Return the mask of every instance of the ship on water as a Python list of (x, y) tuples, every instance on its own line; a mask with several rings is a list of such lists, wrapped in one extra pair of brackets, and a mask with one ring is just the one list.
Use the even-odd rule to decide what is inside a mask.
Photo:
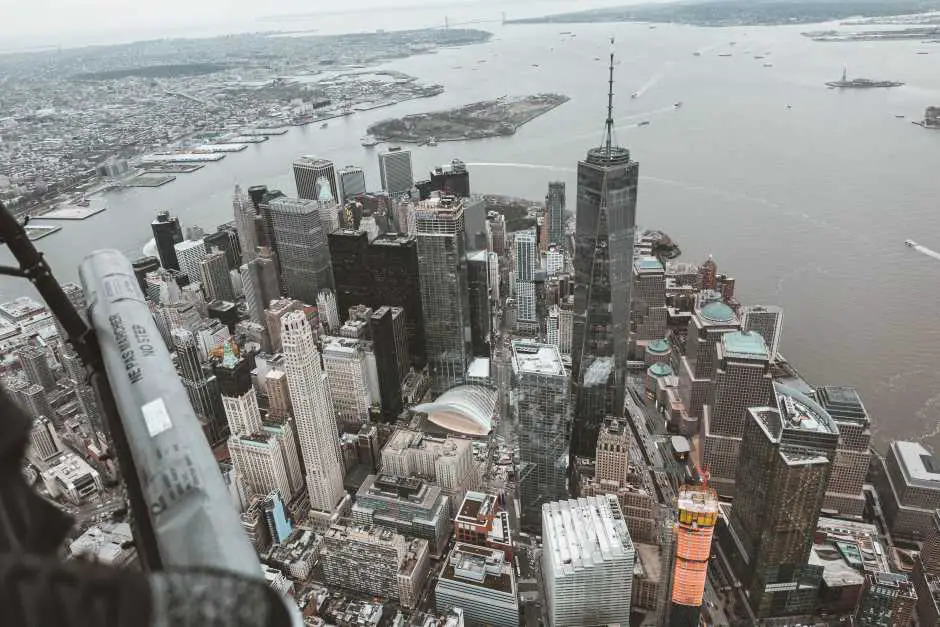
[(857, 89), (876, 88), (885, 88), (898, 87), (904, 85), (904, 82), (888, 81), (876, 81), (865, 78), (857, 78), (849, 80), (847, 77), (847, 70), (844, 68), (841, 80), (827, 82), (826, 85), (831, 88), (853, 88)]

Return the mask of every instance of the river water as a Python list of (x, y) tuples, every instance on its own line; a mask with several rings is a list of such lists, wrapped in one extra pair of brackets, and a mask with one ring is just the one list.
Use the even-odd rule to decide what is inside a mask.
[[(150, 236), (149, 223), (158, 210), (169, 209), (185, 224), (211, 229), (231, 219), (232, 186), (261, 184), (295, 193), (289, 164), (297, 155), (312, 154), (366, 167), (370, 187), (378, 189), (377, 153), (358, 144), (368, 125), (376, 120), (502, 96), (552, 91), (570, 95), (571, 101), (520, 129), (516, 136), (412, 149), (416, 174), (457, 157), (470, 164), (472, 190), (542, 199), (551, 179), (565, 180), (573, 201), (576, 163), (602, 136), (606, 102), (606, 58), (609, 36), (616, 37), (616, 137), (640, 163), (639, 225), (664, 230), (682, 245), (684, 260), (699, 261), (713, 253), (721, 271), (735, 277), (742, 302), (780, 304), (785, 310), (781, 351), (812, 384), (857, 386), (873, 418), (876, 442), (903, 437), (940, 445), (940, 325), (938, 321), (940, 262), (903, 245), (905, 238), (940, 250), (940, 134), (910, 124), (931, 104), (940, 104), (940, 47), (912, 42), (823, 44), (805, 39), (792, 27), (711, 29), (672, 25), (593, 24), (517, 26), (485, 23), (495, 36), (490, 43), (399, 60), (383, 66), (446, 85), (445, 94), (331, 121), (327, 129), (312, 126), (295, 129), (157, 189), (125, 190), (103, 196), (108, 210), (38, 242), (61, 280), (75, 280), (79, 261), (91, 249), (114, 246), (136, 256)], [(905, 81), (907, 86), (890, 90), (828, 90), (823, 83), (838, 78), (847, 64), (850, 75)], [(429, 15), (396, 12), (387, 27), (422, 26)], [(0, 284), (4, 297), (24, 292), (24, 287), (5, 278)]]

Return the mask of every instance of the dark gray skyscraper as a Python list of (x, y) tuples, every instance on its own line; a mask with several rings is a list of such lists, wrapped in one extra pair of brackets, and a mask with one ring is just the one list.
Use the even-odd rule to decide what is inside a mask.
[(549, 182), (548, 193), (546, 197), (546, 206), (549, 223), (548, 229), (549, 237), (549, 243), (561, 245), (564, 241), (565, 205), (566, 202), (565, 183), (560, 181)]
[(364, 173), (361, 167), (352, 165), (348, 165), (339, 171), (338, 175), (340, 191), (341, 195), (336, 197), (337, 200), (343, 201), (366, 193), (366, 182)]
[(256, 258), (257, 254), (256, 250), (259, 244), (257, 233), (256, 220), (258, 213), (254, 203), (248, 193), (244, 192), (241, 187), (236, 185), (233, 196), (233, 204), (234, 220), (242, 253), (242, 259), (246, 264)]
[(152, 223), (152, 230), (157, 250), (162, 266), (166, 269), (180, 270), (175, 248), (176, 244), (183, 241), (182, 230), (178, 218), (170, 216), (169, 211), (161, 211)]
[(594, 456), (597, 429), (602, 412), (581, 412), (583, 377), (597, 358), (613, 357), (613, 370), (607, 384), (612, 386), (610, 414), (623, 416), (624, 375), (627, 362), (638, 173), (638, 163), (632, 160), (628, 149), (613, 144), (613, 53), (611, 53), (608, 110), (605, 144), (589, 150), (586, 159), (579, 162), (574, 265), (576, 280), (572, 356), (572, 383), (576, 410), (572, 436), (572, 452), (577, 455)]
[(751, 608), (758, 618), (812, 614), (818, 605), (818, 590), (823, 570), (821, 566), (808, 564), (823, 500), (839, 437), (838, 427), (826, 410), (811, 399), (797, 391), (774, 383), (774, 403), (770, 406), (749, 408), (749, 421), (745, 426), (736, 481), (738, 493), (731, 510), (730, 531), (736, 550), (730, 551), (738, 577), (745, 585)]
[(321, 227), (319, 205), (313, 201), (278, 198), (270, 202), (269, 209), (272, 219), (274, 236), (277, 243), (277, 252), (281, 270), (281, 278), (286, 295), (309, 304), (315, 303), (320, 289), (333, 289), (333, 280), (326, 234)]
[(332, 199), (341, 199), (337, 185), (337, 178), (333, 162), (329, 160), (310, 156), (305, 156), (296, 160), (293, 165), (293, 169), (298, 198), (308, 200), (317, 200), (321, 197), (319, 186), (321, 179), (325, 178), (329, 183)]
[(415, 211), (417, 247), (426, 352), (433, 390), (438, 394), (466, 382), (466, 373), (471, 354), (471, 316), (465, 248), (464, 199), (444, 197), (419, 202)]

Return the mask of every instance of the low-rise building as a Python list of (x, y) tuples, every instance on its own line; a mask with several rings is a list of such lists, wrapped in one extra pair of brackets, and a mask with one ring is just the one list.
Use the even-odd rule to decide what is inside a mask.
[(43, 461), (40, 467), (42, 479), (47, 490), (53, 498), (63, 498), (76, 505), (80, 504), (102, 491), (103, 487), (99, 473), (86, 462), (73, 452), (62, 451)]
[(469, 491), (459, 507), (454, 522), (455, 537), (458, 541), (501, 550), (509, 561), (513, 557), (511, 536), (508, 513), (501, 505), (503, 497), (476, 491)]
[(511, 564), (501, 550), (461, 542), (457, 542), (443, 565), (435, 592), (437, 612), (444, 612), (457, 608), (463, 609), (465, 620), (472, 624), (487, 625), (494, 627), (517, 627), (519, 623), (518, 612), (518, 594), (514, 571)]
[(429, 568), (428, 542), (418, 538), (409, 539), (387, 527), (367, 525), (332, 525), (324, 535), (320, 553), (321, 563), (326, 581), (329, 585), (346, 588), (378, 597), (398, 600), (406, 609), (417, 606)]
[(109, 522), (96, 525), (91, 527), (69, 545), (69, 553), (71, 557), (85, 559), (100, 564), (117, 568), (125, 567), (136, 559), (136, 550), (134, 546), (130, 525), (126, 523), (113, 523)]

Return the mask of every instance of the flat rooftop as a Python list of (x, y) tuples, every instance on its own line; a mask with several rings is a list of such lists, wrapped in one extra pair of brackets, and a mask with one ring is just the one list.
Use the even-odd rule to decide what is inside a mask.
[(565, 376), (565, 371), (560, 352), (557, 347), (553, 345), (522, 341), (512, 341), (513, 361), (517, 372), (543, 375), (560, 376)]
[(791, 388), (775, 383), (774, 388), (778, 408), (784, 428), (792, 430), (796, 429), (806, 431), (838, 435), (838, 429), (828, 412), (806, 395)]
[(721, 345), (722, 353), (723, 357), (750, 359), (756, 359), (765, 360), (769, 359), (768, 349), (762, 336), (755, 332), (752, 331), (748, 332), (732, 332), (721, 335)]
[(467, 543), (457, 542), (454, 547), (440, 576), (440, 580), (449, 580), (478, 586), (515, 596), (515, 578), (511, 565), (507, 563), (501, 550), (488, 548)]
[(862, 425), (869, 425), (870, 419), (859, 395), (855, 388), (842, 386), (823, 386), (815, 389), (815, 396), (819, 402), (837, 422), (851, 422)]
[(905, 479), (910, 484), (929, 489), (940, 490), (940, 463), (920, 442), (895, 441), (890, 446), (894, 451)]
[(555, 573), (570, 574), (583, 568), (590, 568), (605, 561), (626, 560), (635, 550), (616, 496), (606, 495), (559, 501), (544, 504), (542, 508), (543, 536), (546, 540), (544, 550), (551, 550)]
[(634, 268), (637, 273), (647, 273), (664, 272), (665, 270), (664, 266), (656, 257), (650, 256), (645, 256), (634, 260)]
[(706, 489), (700, 489), (685, 487), (680, 490), (676, 505), (676, 509), (700, 513), (718, 513), (718, 497), (714, 492)]
[(473, 524), (479, 524), (486, 519), (491, 512), (495, 511), (497, 499), (495, 495), (472, 491), (468, 491), (461, 505), (456, 518), (459, 521), (469, 522)]

